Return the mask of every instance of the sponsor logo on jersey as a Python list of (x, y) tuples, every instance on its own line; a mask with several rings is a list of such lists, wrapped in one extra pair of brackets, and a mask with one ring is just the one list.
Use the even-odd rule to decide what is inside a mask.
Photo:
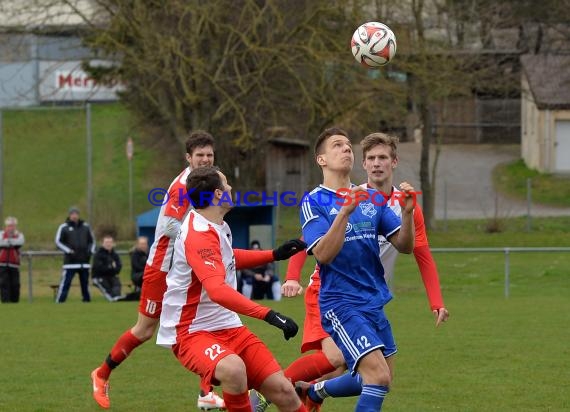
[(329, 215), (338, 215), (338, 210), (334, 208), (332, 208), (329, 213)]

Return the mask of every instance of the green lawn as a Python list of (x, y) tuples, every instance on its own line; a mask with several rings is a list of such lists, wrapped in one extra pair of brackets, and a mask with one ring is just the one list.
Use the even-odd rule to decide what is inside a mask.
[[(512, 254), (511, 259), (511, 292), (509, 300), (503, 297), (503, 256), (499, 254), (438, 254), (434, 255), (438, 264), (444, 297), (452, 319), (442, 327), (435, 329), (415, 263), (411, 256), (401, 256), (396, 270), (395, 299), (387, 307), (399, 348), (393, 388), (385, 403), (386, 411), (561, 411), (570, 409), (570, 351), (568, 344), (570, 337), (570, 282), (567, 269), (570, 265), (570, 253), (536, 254)], [(94, 303), (80, 304), (79, 288), (73, 286), (68, 303), (61, 305), (52, 304), (50, 288), (35, 282), (36, 298), (33, 304), (1, 305), (0, 320), (4, 331), (1, 344), (2, 364), (0, 371), (0, 411), (80, 411), (99, 410), (91, 399), (89, 373), (104, 358), (117, 336), (136, 320), (136, 303), (108, 303), (93, 289)], [(111, 392), (114, 411), (193, 411), (198, 379), (181, 367), (169, 352), (151, 342), (138, 349), (113, 375)], [(266, 341), (282, 365), (286, 365), (299, 355), (300, 336), (288, 342), (284, 341), (280, 332), (260, 321), (246, 319), (246, 323)], [(302, 322), (304, 309), (299, 299), (271, 303), (276, 309)], [(323, 410), (343, 412), (353, 410), (354, 399), (328, 400)], [(45, 260), (38, 268), (51, 266), (55, 277), (58, 260)]]
[[(87, 192), (86, 115), (84, 110), (70, 109), (3, 111), (4, 179), (4, 215), (16, 215), (28, 243), (27, 248), (52, 245), (57, 226), (65, 220), (69, 206), (78, 205), (86, 217)], [(96, 227), (103, 225), (116, 227), (121, 237), (132, 239), (134, 235), (134, 225), (129, 221), (128, 174), (128, 164), (125, 153), (126, 138), (131, 135), (135, 142), (135, 155), (133, 163), (134, 187), (134, 214), (150, 209), (146, 194), (152, 186), (152, 179), (148, 176), (157, 152), (150, 149), (142, 150), (141, 137), (125, 109), (117, 104), (92, 105), (94, 215), (92, 219)]]
[[(415, 262), (411, 255), (398, 258), (394, 288), (395, 299), (386, 307), (399, 346), (394, 384), (385, 404), (385, 411), (570, 411), (570, 327), (570, 253), (537, 253), (513, 253), (510, 257), (511, 285), (509, 299), (504, 299), (504, 257), (502, 253), (434, 253), (439, 270), (444, 297), (451, 314), (450, 322), (435, 330)], [(61, 256), (33, 260), (33, 303), (27, 303), (27, 264), (22, 267), (22, 302), (18, 305), (0, 305), (0, 324), (3, 330), (0, 349), (0, 411), (99, 411), (91, 397), (90, 373), (104, 358), (117, 337), (136, 320), (136, 303), (108, 303), (93, 289), (94, 302), (82, 305), (76, 279), (66, 304), (54, 305), (50, 285), (59, 281)], [(28, 240), (27, 249), (50, 244), (57, 225), (64, 219), (69, 204), (77, 204), (85, 210), (85, 115), (82, 111), (61, 110), (50, 112), (4, 112), (5, 214), (17, 215)], [(151, 341), (140, 348), (113, 374), (111, 392), (113, 411), (195, 411), (197, 378), (182, 368), (168, 351), (159, 348)], [(117, 105), (93, 106), (95, 213), (97, 221), (115, 225), (125, 234), (132, 228), (128, 222), (127, 165), (124, 153), (125, 136), (138, 137), (123, 108)], [(428, 234), (432, 247), (570, 246), (570, 217), (533, 219), (532, 232), (526, 232), (526, 219), (504, 219), (502, 233), (486, 233), (487, 220), (449, 221), (445, 232), (442, 224)], [(244, 320), (266, 342), (284, 367), (299, 355), (300, 336), (286, 343), (279, 331), (258, 320)], [(150, 208), (145, 194), (152, 185), (149, 168), (163, 165), (155, 161), (156, 151), (148, 150), (135, 156), (135, 214)], [(282, 208), (278, 233), (279, 241), (299, 236), (298, 208)], [(302, 323), (304, 308), (300, 299), (267, 303)], [(355, 399), (327, 400), (323, 411), (352, 411)], [(303, 274), (308, 275), (314, 262), (307, 261)], [(124, 283), (128, 283), (127, 269), (122, 275)], [(285, 263), (280, 264), (280, 273), (285, 273)]]
[[(500, 253), (434, 253), (439, 270), (444, 297), (452, 319), (440, 328), (435, 329), (413, 256), (401, 256), (398, 261), (394, 286), (395, 299), (386, 307), (399, 346), (394, 384), (385, 404), (386, 411), (561, 411), (570, 409), (570, 360), (568, 317), (570, 310), (570, 253), (513, 253), (510, 257), (511, 283), (509, 299), (504, 298), (504, 256)], [(93, 289), (94, 301), (88, 305), (80, 303), (79, 287), (73, 286), (67, 304), (54, 305), (47, 283), (58, 282), (60, 258), (43, 258), (34, 262), (34, 303), (26, 302), (27, 283), (24, 270), (23, 301), (17, 305), (1, 305), (0, 321), (4, 331), (0, 348), (2, 366), (0, 370), (0, 411), (98, 411), (91, 397), (89, 374), (104, 358), (117, 337), (136, 320), (136, 303), (108, 303)], [(197, 378), (181, 367), (170, 353), (150, 342), (138, 349), (113, 375), (111, 388), (112, 408), (117, 411), (182, 411), (195, 410)], [(446, 233), (435, 231), (429, 235), (436, 246), (499, 246), (476, 222), (464, 222), (450, 225)], [(521, 238), (534, 239), (532, 245), (538, 246), (552, 238), (558, 239), (560, 245), (570, 246), (565, 218), (541, 221), (534, 235), (515, 231), (516, 221), (501, 239), (501, 246), (521, 245)], [(245, 319), (246, 323), (267, 343), (284, 367), (299, 355), (300, 336), (286, 343), (279, 331), (260, 321)], [(299, 298), (267, 303), (302, 323), (304, 309)], [(323, 411), (352, 411), (356, 399), (327, 400)], [(288, 225), (280, 228), (280, 238), (295, 236), (296, 229)], [(296, 210), (281, 214), (281, 222), (295, 219)], [(308, 261), (303, 274), (309, 275), (312, 263)], [(458, 242), (448, 244), (454, 235)]]
[(514, 162), (497, 166), (493, 172), (493, 178), (495, 186), (499, 191), (520, 199), (527, 199), (527, 179), (531, 179), (531, 193), (533, 202), (538, 203), (555, 206), (566, 207), (570, 207), (570, 177), (566, 176), (556, 176), (546, 173), (544, 174), (532, 169), (527, 168), (523, 160), (520, 159)]

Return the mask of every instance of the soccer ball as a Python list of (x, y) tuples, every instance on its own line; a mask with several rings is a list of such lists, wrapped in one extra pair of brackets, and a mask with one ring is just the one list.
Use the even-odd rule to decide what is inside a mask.
[(368, 68), (375, 68), (385, 65), (392, 60), (396, 53), (396, 37), (390, 28), (382, 23), (376, 22), (367, 22), (358, 27), (352, 36), (351, 45), (352, 54), (358, 62)]

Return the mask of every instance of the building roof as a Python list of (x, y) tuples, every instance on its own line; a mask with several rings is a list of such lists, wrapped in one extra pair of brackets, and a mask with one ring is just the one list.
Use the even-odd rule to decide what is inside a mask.
[(40, 29), (49, 30), (49, 28), (81, 27), (87, 24), (84, 17), (91, 21), (96, 20), (98, 8), (93, 0), (73, 0), (67, 4), (62, 1), (52, 1), (52, 2), (32, 0), (2, 0), (0, 3), (0, 31), (30, 31)]
[(570, 55), (537, 54), (535, 55), (525, 55), (521, 56), (521, 62), (523, 71), (527, 78), (532, 95), (536, 104), (539, 109), (570, 109)]

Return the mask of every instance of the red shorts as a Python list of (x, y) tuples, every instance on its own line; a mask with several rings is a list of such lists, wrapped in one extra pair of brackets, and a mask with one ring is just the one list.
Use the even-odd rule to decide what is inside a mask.
[(303, 336), (301, 348), (301, 352), (304, 353), (311, 350), (321, 350), (321, 341), (329, 336), (324, 330), (321, 324), (321, 319), (319, 306), (318, 302), (320, 286), (312, 283), (305, 289), (305, 311), (306, 313), (304, 323)]
[(258, 390), (263, 382), (271, 375), (281, 370), (280, 366), (264, 343), (248, 329), (244, 326), (211, 332), (203, 331), (191, 333), (184, 336), (172, 349), (175, 355), (184, 367), (199, 375), (204, 383), (215, 385), (220, 385), (214, 375), (217, 363), (228, 355), (235, 354), (242, 359), (246, 366), (248, 387)]
[(166, 280), (167, 272), (162, 271), (146, 264), (143, 276), (143, 281), (139, 305), (139, 313), (140, 313), (148, 317), (158, 319), (161, 313), (163, 296), (167, 288)]

